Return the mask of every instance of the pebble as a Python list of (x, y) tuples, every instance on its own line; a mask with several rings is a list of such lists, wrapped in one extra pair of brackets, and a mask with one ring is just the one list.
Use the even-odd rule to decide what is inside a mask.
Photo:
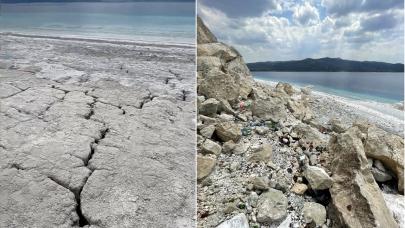
[(229, 141), (228, 141), (223, 144), (222, 151), (224, 153), (232, 153), (236, 146), (236, 144), (231, 140)]
[(324, 206), (320, 204), (312, 202), (305, 202), (304, 205), (303, 209), (303, 213), (304, 219), (307, 224), (312, 222), (315, 223), (316, 226), (322, 226), (326, 221), (326, 210)]
[(255, 132), (260, 135), (264, 135), (268, 133), (269, 132), (269, 128), (264, 126), (257, 126), (259, 127), (255, 127)]
[(386, 170), (382, 162), (378, 160), (375, 160), (373, 165), (378, 169), (384, 172), (386, 171)]
[(315, 154), (311, 154), (309, 157), (309, 159), (310, 165), (314, 166), (317, 165), (318, 161), (317, 163), (317, 156)]
[(306, 191), (308, 188), (309, 187), (305, 184), (299, 183), (295, 183), (293, 187), (291, 188), (291, 192), (292, 192), (299, 195), (303, 195)]
[(256, 207), (257, 205), (257, 201), (259, 197), (257, 193), (253, 191), (249, 194), (248, 198), (248, 202), (252, 207)]
[(235, 161), (230, 164), (230, 169), (231, 171), (235, 171), (239, 170), (241, 166), (239, 162)]
[(271, 161), (270, 160), (267, 164), (268, 167), (274, 170), (278, 170), (279, 169), (277, 165), (276, 165)]
[(285, 144), (288, 144), (289, 142), (290, 141), (286, 138), (282, 138), (282, 142)]
[(262, 177), (255, 177), (252, 181), (252, 182), (254, 189), (259, 190), (267, 190), (268, 188), (268, 184), (266, 179)]

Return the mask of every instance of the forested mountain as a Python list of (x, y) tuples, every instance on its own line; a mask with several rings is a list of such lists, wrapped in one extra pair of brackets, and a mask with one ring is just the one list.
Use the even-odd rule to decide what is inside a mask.
[(401, 63), (394, 64), (382, 62), (366, 61), (360, 61), (346, 60), (339, 58), (322, 58), (318, 59), (306, 58), (308, 59), (289, 61), (275, 61), (248, 63), (248, 66), (251, 71), (283, 71), (322, 72), (337, 72), (341, 71), (352, 72), (404, 72), (404, 64), (399, 64)]

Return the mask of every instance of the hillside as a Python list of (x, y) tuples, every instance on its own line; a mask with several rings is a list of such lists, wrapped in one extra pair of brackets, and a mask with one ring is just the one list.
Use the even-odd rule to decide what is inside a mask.
[(399, 64), (401, 63), (394, 64), (382, 62), (366, 61), (360, 61), (346, 60), (339, 58), (322, 58), (318, 59), (306, 58), (308, 59), (289, 61), (275, 61), (248, 63), (248, 66), (251, 71), (281, 71), (318, 72), (337, 72), (341, 71), (352, 72), (404, 72), (404, 64)]

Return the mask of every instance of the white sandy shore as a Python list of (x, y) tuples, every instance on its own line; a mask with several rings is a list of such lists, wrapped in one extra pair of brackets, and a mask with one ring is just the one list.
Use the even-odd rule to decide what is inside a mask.
[(84, 42), (103, 43), (118, 44), (127, 45), (136, 45), (140, 46), (145, 45), (149, 46), (152, 45), (159, 47), (173, 47), (192, 48), (196, 47), (194, 43), (186, 42), (176, 42), (151, 40), (138, 39), (134, 40), (120, 38), (98, 37), (86, 35), (87, 36), (63, 35), (48, 35), (28, 33), (14, 32), (0, 32), (0, 36), (9, 36), (20, 37), (31, 38), (52, 39), (72, 41), (80, 41)]
[[(138, 85), (144, 83), (148, 83), (159, 90), (153, 78), (160, 78), (161, 82), (170, 84), (182, 81), (179, 91), (188, 90), (194, 86), (187, 84), (193, 82), (195, 77), (189, 78), (194, 70), (195, 48), (191, 46), (128, 42), (109, 40), (95, 40), (83, 38), (68, 38), (62, 37), (0, 34), (0, 68), (7, 68), (11, 67), (21, 69), (30, 68), (30, 71), (37, 69), (37, 77), (65, 83), (94, 82), (102, 79), (116, 81), (125, 86)], [(193, 79), (186, 83), (183, 77)]]
[[(345, 124), (349, 125), (357, 119), (365, 119), (374, 124), (392, 133), (402, 136), (404, 131), (404, 112), (395, 108), (393, 104), (378, 102), (374, 101), (358, 100), (343, 97), (317, 91), (312, 91), (313, 100), (311, 104), (318, 121), (321, 123), (327, 123), (330, 118), (338, 118)], [(260, 80), (255, 81), (273, 86), (277, 84), (276, 82), (272, 82)], [(300, 87), (293, 86), (295, 89), (299, 91)]]

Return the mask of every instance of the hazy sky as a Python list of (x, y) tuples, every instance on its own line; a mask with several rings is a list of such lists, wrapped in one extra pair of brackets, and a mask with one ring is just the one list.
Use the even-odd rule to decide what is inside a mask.
[(404, 0), (248, 0), (198, 0), (198, 12), (204, 21), (220, 40), (236, 47), (242, 54), (247, 62), (271, 60), (285, 60), (326, 57), (340, 57), (346, 59), (380, 61), (396, 63), (404, 61), (404, 15), (403, 10)]
[(28, 3), (47, 2), (149, 2), (153, 1), (158, 2), (193, 2), (196, 0), (0, 0), (0, 3)]

